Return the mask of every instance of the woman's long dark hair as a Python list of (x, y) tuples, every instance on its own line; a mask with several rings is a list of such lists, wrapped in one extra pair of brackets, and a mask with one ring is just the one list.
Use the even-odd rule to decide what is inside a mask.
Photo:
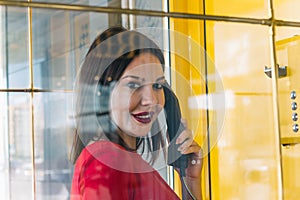
[[(153, 124), (151, 131), (157, 132), (146, 138), (136, 138), (137, 142), (136, 149), (130, 149), (116, 131), (112, 129), (106, 130), (108, 129), (103, 128), (99, 131), (99, 124), (104, 126), (107, 125), (111, 127), (114, 125), (108, 113), (104, 118), (105, 122), (95, 111), (95, 103), (99, 103), (99, 99), (95, 98), (97, 92), (100, 94), (99, 88), (109, 87), (113, 83), (118, 81), (131, 61), (141, 53), (148, 52), (152, 54), (158, 58), (164, 70), (164, 58), (163, 54), (159, 48), (154, 42), (144, 35), (135, 31), (129, 31), (122, 27), (112, 27), (100, 34), (94, 41), (90, 47), (83, 63), (78, 77), (76, 89), (77, 94), (76, 105), (76, 126), (71, 154), (71, 161), (75, 163), (81, 152), (88, 143), (92, 141), (96, 141), (103, 137), (103, 133), (107, 139), (122, 146), (129, 151), (138, 149), (142, 144), (142, 154), (146, 148), (148, 151), (153, 153), (152, 161), (154, 161), (158, 155), (159, 148), (164, 146), (164, 141), (161, 134), (158, 121), (156, 120)], [(105, 99), (101, 99), (100, 104), (108, 106), (109, 96)], [(106, 111), (110, 111), (108, 107)]]

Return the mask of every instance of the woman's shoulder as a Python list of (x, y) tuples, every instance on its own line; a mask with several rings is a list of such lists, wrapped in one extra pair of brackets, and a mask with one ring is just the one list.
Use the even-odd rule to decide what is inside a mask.
[(114, 151), (112, 150), (114, 145), (114, 144), (108, 141), (97, 141), (85, 147), (82, 151), (76, 162), (75, 167), (75, 172), (78, 176), (79, 177), (86, 179), (90, 178), (95, 179), (96, 177), (94, 176), (101, 176), (106, 174), (110, 174), (110, 176), (120, 176), (123, 174), (122, 171), (116, 169), (111, 163), (115, 162), (116, 155)]
[(86, 166), (89, 162), (99, 161), (99, 164), (103, 164), (107, 163), (108, 160), (110, 160), (114, 159), (117, 153), (117, 149), (120, 149), (121, 151), (121, 147), (117, 146), (116, 144), (109, 141), (101, 140), (100, 141), (96, 141), (86, 146), (82, 151), (77, 161), (81, 163), (81, 164), (85, 163)]
[[(125, 149), (116, 144), (109, 141), (97, 141), (87, 146), (82, 152), (77, 161), (73, 181), (73, 194), (86, 194), (88, 190), (82, 191), (82, 188), (90, 188), (102, 195), (101, 197), (106, 195), (110, 197), (116, 197), (113, 199), (120, 199), (126, 195), (131, 194), (136, 196), (136, 199), (140, 199), (144, 198), (149, 199), (177, 199), (175, 194), (155, 170), (136, 153), (126, 151)], [(129, 199), (134, 199), (133, 197)]]
[(136, 173), (136, 172), (140, 173), (153, 171), (153, 168), (146, 162), (142, 159), (140, 155), (135, 152), (130, 152), (121, 146), (112, 142), (104, 140), (100, 140), (102, 141), (97, 141), (85, 147), (79, 157), (78, 156), (77, 164), (81, 166), (89, 166), (92, 162), (94, 166), (95, 165), (102, 165), (103, 167), (107, 167), (111, 170), (115, 170), (127, 173)]

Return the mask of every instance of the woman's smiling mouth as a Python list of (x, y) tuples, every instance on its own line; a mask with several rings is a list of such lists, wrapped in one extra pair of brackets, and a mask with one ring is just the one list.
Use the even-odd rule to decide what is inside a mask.
[(141, 123), (146, 124), (150, 123), (154, 114), (154, 112), (140, 112), (142, 113), (132, 114), (132, 115), (136, 121), (137, 121)]

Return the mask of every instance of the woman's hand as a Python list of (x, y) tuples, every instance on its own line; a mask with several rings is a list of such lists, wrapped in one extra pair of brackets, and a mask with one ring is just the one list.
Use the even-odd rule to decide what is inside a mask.
[(187, 124), (186, 120), (182, 120), (182, 124), (184, 125), (185, 129), (179, 136), (176, 141), (176, 144), (180, 144), (178, 150), (182, 154), (190, 154), (189, 158), (188, 159), (188, 166), (186, 169), (186, 177), (193, 179), (200, 179), (203, 165), (203, 153), (201, 147), (195, 142), (193, 138), (193, 134), (191, 130), (187, 128)]
[[(188, 165), (185, 172), (186, 176), (184, 179), (185, 179), (187, 186), (191, 192), (193, 196), (193, 199), (200, 200), (202, 200), (201, 176), (201, 172), (203, 167), (203, 153), (201, 147), (195, 142), (193, 138), (193, 134), (191, 130), (187, 128), (187, 122), (184, 120), (182, 120), (182, 124), (184, 125), (185, 129), (179, 136), (176, 141), (176, 144), (180, 144), (178, 149), (181, 153), (182, 154), (189, 154), (188, 159)], [(188, 190), (184, 189), (186, 190), (183, 190), (183, 199), (191, 199)], [(179, 168), (175, 170), (179, 171)]]

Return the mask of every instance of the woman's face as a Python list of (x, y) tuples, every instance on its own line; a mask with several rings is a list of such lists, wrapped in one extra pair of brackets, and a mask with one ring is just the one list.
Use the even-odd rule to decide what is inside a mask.
[(112, 118), (122, 132), (124, 134), (136, 137), (145, 136), (150, 130), (153, 123), (163, 108), (165, 101), (163, 89), (162, 85), (165, 81), (164, 75), (161, 64), (157, 57), (156, 57), (150, 53), (143, 53), (133, 59), (126, 69), (118, 82), (112, 92), (110, 104)]

